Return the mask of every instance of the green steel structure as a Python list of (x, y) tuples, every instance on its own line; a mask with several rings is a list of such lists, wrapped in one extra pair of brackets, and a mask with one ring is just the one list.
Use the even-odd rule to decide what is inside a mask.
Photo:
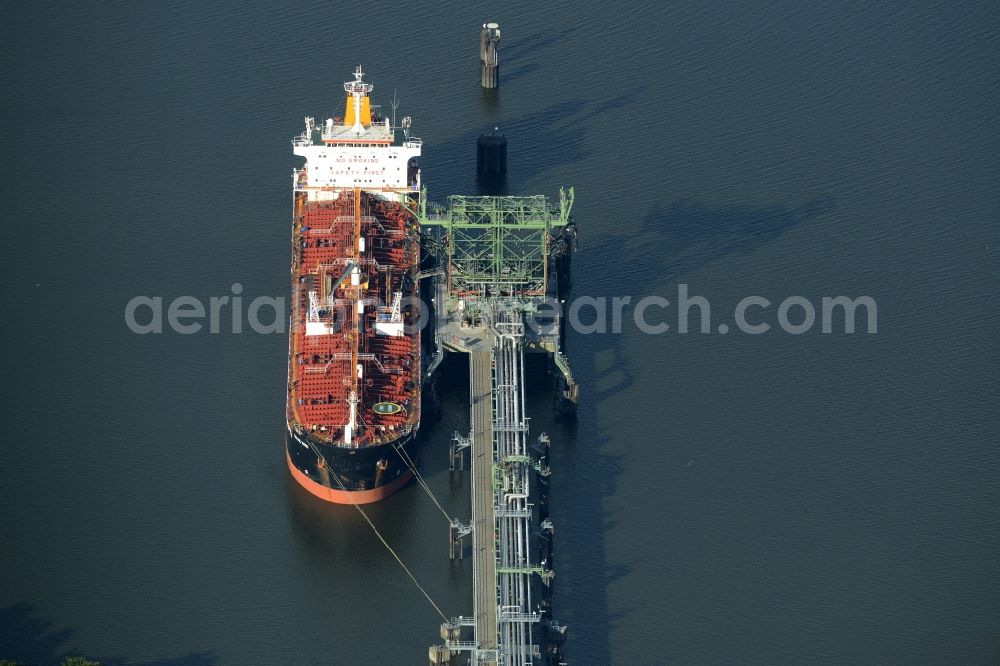
[(442, 229), (441, 246), (449, 296), (462, 297), (545, 296), (549, 278), (549, 261), (551, 237), (569, 222), (574, 199), (574, 189), (560, 189), (559, 207), (552, 206), (546, 196), (449, 196), (447, 208), (427, 209), (425, 195), (420, 198), (421, 208), (417, 216), (422, 227), (436, 227)]
[[(438, 665), (462, 663), (525, 666), (541, 663), (543, 649), (546, 663), (561, 663), (565, 630), (551, 616), (552, 556), (552, 524), (548, 517), (548, 437), (538, 438), (542, 457), (536, 459), (529, 450), (525, 375), (527, 352), (552, 353), (558, 396), (557, 409), (568, 414), (576, 409), (579, 392), (561, 348), (561, 307), (548, 308), (566, 286), (570, 256), (576, 247), (576, 228), (571, 217), (575, 190), (560, 190), (557, 206), (543, 196), (449, 196), (447, 208), (427, 206), (425, 194), (412, 212), (422, 226), (424, 247), (436, 260), (419, 275), (432, 280), (436, 350), (426, 367), (429, 378), (448, 352), (469, 354), (471, 431), (467, 437), (456, 433), (449, 455), (452, 471), (465, 448), (470, 448), (472, 516), (468, 525), (451, 518), (449, 554), (452, 559), (464, 556), (463, 537), (472, 535), (474, 615), (454, 617), (440, 626), (444, 644), (430, 647), (430, 663)], [(536, 509), (530, 501), (532, 469), (538, 473), (538, 487), (545, 489), (537, 513), (544, 539), (535, 558)]]

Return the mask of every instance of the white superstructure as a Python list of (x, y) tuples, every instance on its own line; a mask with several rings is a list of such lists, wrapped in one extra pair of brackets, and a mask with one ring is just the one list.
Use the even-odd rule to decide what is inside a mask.
[(397, 199), (396, 195), (420, 190), (420, 177), (417, 159), (421, 153), (422, 140), (409, 135), (409, 118), (403, 118), (403, 142), (396, 144), (396, 128), (391, 126), (389, 119), (380, 120), (373, 114), (369, 96), (374, 86), (363, 81), (364, 74), (359, 64), (355, 71), (355, 80), (343, 84), (347, 97), (344, 118), (327, 118), (321, 126), (317, 126), (313, 117), (305, 118), (305, 132), (293, 140), (294, 154), (306, 158), (306, 165), (293, 173), (295, 191), (307, 191), (309, 200), (328, 200), (336, 198), (340, 190), (357, 188), (381, 193), (388, 199)]

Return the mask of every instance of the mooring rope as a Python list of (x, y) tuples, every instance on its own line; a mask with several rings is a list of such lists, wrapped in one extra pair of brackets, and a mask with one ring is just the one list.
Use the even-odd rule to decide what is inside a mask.
[[(449, 622), (448, 618), (434, 601), (396, 552), (388, 543), (376, 527), (370, 518), (360, 505), (352, 500), (351, 503), (359, 512), (378, 538), (399, 564), (430, 604), (440, 616), (444, 622)], [(322, 459), (327, 470), (343, 491), (349, 493), (346, 487), (340, 478), (330, 466), (326, 458), (316, 446), (309, 442), (310, 447), (319, 458)]]
[(405, 460), (415, 476), (419, 484), (425, 491), (432, 500), (444, 517), (451, 523), (452, 519), (444, 509), (422, 477), (416, 467), (412, 459), (402, 446), (396, 445), (394, 442), (394, 446)]

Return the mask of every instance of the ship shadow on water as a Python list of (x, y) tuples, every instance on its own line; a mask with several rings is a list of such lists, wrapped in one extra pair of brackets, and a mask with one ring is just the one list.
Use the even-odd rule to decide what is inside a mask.
[(69, 656), (81, 656), (97, 661), (103, 666), (212, 666), (219, 661), (212, 652), (194, 652), (179, 657), (137, 662), (114, 656), (104, 656), (91, 653), (84, 648), (71, 647), (76, 630), (71, 628), (56, 628), (52, 622), (40, 616), (36, 608), (30, 603), (19, 603), (0, 609), (0, 660), (7, 659), (26, 664), (59, 664)]

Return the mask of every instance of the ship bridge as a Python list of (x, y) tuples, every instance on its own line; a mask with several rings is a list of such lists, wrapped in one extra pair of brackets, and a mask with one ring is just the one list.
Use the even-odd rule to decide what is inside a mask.
[[(360, 64), (354, 72), (354, 80), (343, 83), (346, 96), (343, 116), (329, 117), (317, 125), (315, 117), (305, 117), (305, 131), (293, 140), (293, 153), (307, 160), (305, 167), (293, 171), (293, 186), (296, 191), (308, 193), (310, 200), (334, 200), (340, 191), (356, 187), (395, 198), (419, 192), (421, 187), (418, 161), (422, 147), (421, 139), (410, 135), (411, 118), (404, 117), (398, 129), (392, 119), (380, 117), (379, 108), (372, 103), (370, 94), (375, 86), (365, 81)], [(397, 141), (397, 132), (402, 132), (402, 141)]]

